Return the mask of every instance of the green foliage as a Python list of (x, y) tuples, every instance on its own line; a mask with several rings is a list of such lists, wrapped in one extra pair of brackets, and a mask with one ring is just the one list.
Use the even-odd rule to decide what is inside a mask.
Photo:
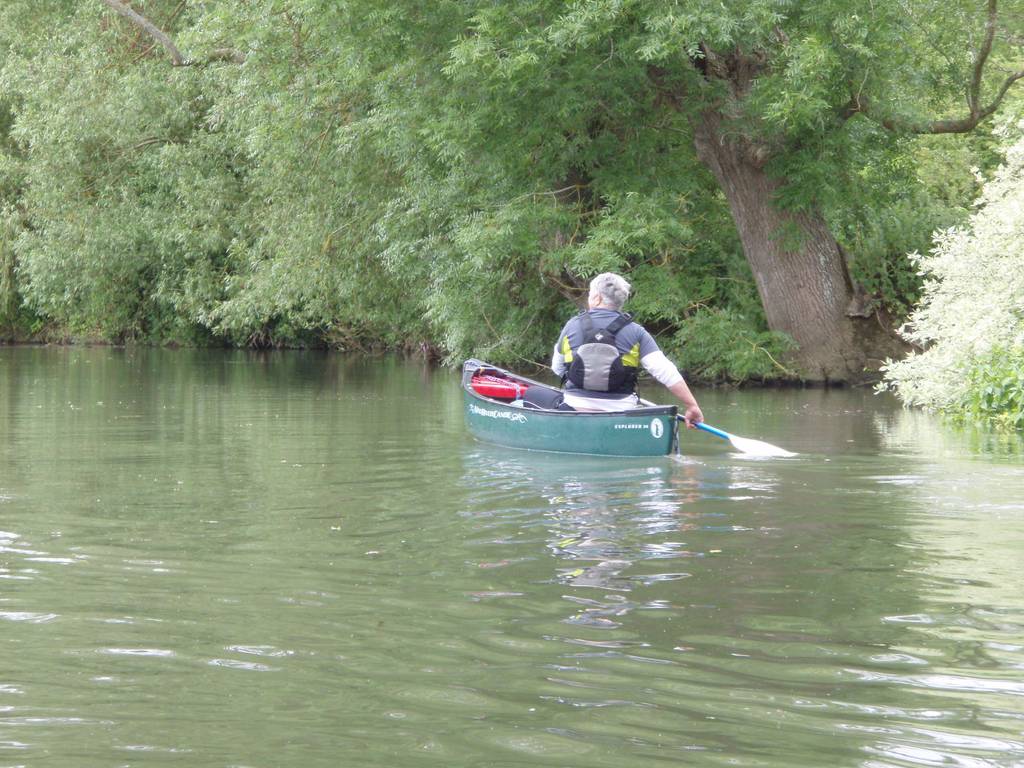
[[(922, 247), (930, 230), (960, 222), (975, 188), (968, 167), (991, 168), (991, 145), (924, 143), (893, 135), (862, 117), (841, 117), (853, 91), (872, 95), (901, 117), (948, 106), (971, 62), (933, 50), (935, 40), (960, 52), (963, 29), (980, 30), (971, 3), (896, 5), (844, 0), (813, 4), (644, 0), (454, 2), (279, 0), (274, 3), (189, 3), (149, 0), (132, 4), (168, 32), (193, 66), (172, 68), (163, 49), (101, 3), (5, 1), (0, 12), (0, 222), (0, 322), (46, 323), (64, 333), (122, 341), (435, 349), (452, 362), (470, 354), (510, 363), (544, 360), (558, 330), (598, 271), (619, 270), (637, 287), (630, 309), (693, 374), (735, 380), (784, 376), (786, 341), (770, 333), (725, 200), (694, 152), (693, 119), (727, 95), (699, 72), (708, 50), (760, 51), (765, 64), (729, 129), (772, 148), (771, 170), (786, 181), (776, 202), (793, 210), (823, 210), (850, 256), (854, 274), (896, 312), (912, 304), (920, 283), (904, 252)], [(231, 48), (244, 64), (212, 55)]]
[(974, 360), (966, 375), (965, 387), (955, 407), (962, 417), (977, 421), (991, 420), (1000, 425), (1015, 429), (1024, 429), (1024, 345), (1008, 349), (999, 348), (991, 351), (987, 356)]
[[(876, 143), (871, 151), (862, 154), (849, 177), (849, 198), (844, 205), (833, 204), (828, 211), (833, 230), (848, 255), (852, 276), (895, 317), (905, 317), (920, 297), (922, 278), (918, 268), (906, 254), (928, 250), (933, 231), (965, 223), (970, 213), (970, 205), (980, 192), (979, 174), (993, 172), (1004, 157), (990, 128), (966, 136), (903, 138), (894, 144)], [(877, 135), (878, 129), (861, 120), (859, 129)], [(858, 144), (872, 146), (866, 139)]]
[(0, 333), (9, 333), (18, 321), (18, 309), (19, 299), (15, 275), (15, 262), (13, 250), (10, 244), (8, 227), (0, 223)]
[(748, 380), (768, 380), (795, 376), (782, 362), (792, 343), (783, 335), (764, 330), (757, 321), (731, 310), (714, 310), (704, 309), (693, 314), (684, 321), (674, 339), (673, 347), (681, 368), (689, 375), (703, 380), (740, 382)]
[[(1, 78), (8, 91), (17, 95), (13, 136), (29, 158), (24, 184), (15, 196), (28, 219), (16, 241), (22, 294), (28, 306), (75, 334), (108, 339), (207, 343), (218, 339), (257, 346), (322, 343), (354, 348), (379, 341), (395, 344), (422, 325), (415, 306), (401, 307), (406, 298), (367, 245), (367, 229), (353, 229), (353, 221), (375, 216), (371, 184), (358, 189), (352, 178), (375, 161), (371, 153), (361, 154), (356, 165), (337, 162), (335, 143), (360, 93), (339, 96), (333, 89), (338, 77), (329, 44), (305, 29), (303, 16), (244, 10), (238, 16), (195, 10), (176, 18), (178, 44), (200, 51), (221, 45), (228, 34), (252, 46), (245, 67), (222, 63), (171, 71), (159, 47), (147, 54), (149, 42), (119, 18), (97, 28), (97, 9), (83, 7), (78, 14), (55, 13), (49, 20), (60, 32), (25, 44), (34, 54), (10, 57)], [(308, 47), (324, 45), (318, 68), (309, 68), (297, 41)], [(155, 17), (172, 14), (178, 4), (150, 2), (144, 10)]]
[(1024, 207), (1024, 140), (1016, 130), (1017, 139), (1007, 154), (1006, 162), (985, 185), (977, 210), (965, 226), (936, 232), (934, 246), (928, 254), (915, 259), (926, 281), (921, 301), (912, 314), (907, 338), (924, 350), (908, 358), (888, 365), (886, 386), (896, 391), (905, 402), (972, 418), (993, 418), (1018, 428), (1024, 425), (1021, 420), (1024, 361), (1024, 312), (1020, 301), (1024, 293), (1024, 220), (1019, 213)]

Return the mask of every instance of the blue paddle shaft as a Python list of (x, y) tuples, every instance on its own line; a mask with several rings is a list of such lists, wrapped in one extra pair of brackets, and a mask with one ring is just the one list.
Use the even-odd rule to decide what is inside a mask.
[[(732, 435), (722, 430), (702, 422), (695, 425), (697, 429), (702, 430), (726, 440), (732, 440)], [(682, 422), (686, 422), (683, 416), (677, 416), (677, 419)]]
[(732, 436), (728, 433), (720, 429), (701, 422), (696, 425), (696, 428), (702, 430), (726, 440), (731, 440)]

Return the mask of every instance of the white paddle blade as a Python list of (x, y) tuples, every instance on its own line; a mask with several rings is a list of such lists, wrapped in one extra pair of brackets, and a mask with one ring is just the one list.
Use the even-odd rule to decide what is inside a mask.
[(762, 441), (731, 435), (730, 440), (731, 444), (739, 451), (746, 454), (773, 457), (792, 457), (798, 455), (784, 449)]

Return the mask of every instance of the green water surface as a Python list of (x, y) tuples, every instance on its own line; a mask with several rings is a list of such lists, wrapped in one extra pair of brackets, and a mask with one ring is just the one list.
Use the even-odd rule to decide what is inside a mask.
[(476, 442), (465, 433), (457, 373), (386, 358), (352, 359), (330, 354), (152, 350), (0, 348), (0, 766), (423, 766), (632, 768), (642, 766), (1024, 766), (1024, 446), (1019, 439), (954, 428), (865, 391), (698, 391), (708, 422), (800, 452), (794, 459), (753, 460), (730, 453), (727, 443), (699, 432), (683, 435), (684, 457), (623, 461), (505, 450)]

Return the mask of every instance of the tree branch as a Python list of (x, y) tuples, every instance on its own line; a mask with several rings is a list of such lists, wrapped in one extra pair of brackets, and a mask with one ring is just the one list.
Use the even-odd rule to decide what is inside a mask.
[(126, 5), (119, 0), (100, 0), (106, 5), (120, 15), (133, 23), (152, 37), (163, 46), (170, 56), (173, 66), (182, 66), (186, 63), (181, 53), (169, 36), (161, 30), (154, 24), (143, 16)]
[[(190, 66), (218, 61), (240, 64), (244, 63), (246, 59), (245, 54), (232, 48), (221, 48), (212, 50), (205, 59), (198, 61), (194, 59), (185, 59), (170, 37), (151, 21), (131, 8), (120, 0), (101, 0), (104, 4), (151, 36), (158, 43), (163, 46), (169, 55), (173, 66), (178, 67)], [(182, 0), (170, 17), (169, 21), (179, 14), (186, 3)], [(151, 50), (152, 46), (137, 57), (141, 58)]]
[(996, 0), (988, 0), (985, 37), (975, 61), (971, 84), (968, 93), (968, 103), (971, 116), (975, 116), (980, 112), (979, 101), (982, 77), (984, 66), (990, 54), (996, 30), (997, 13)]
[(1024, 69), (1008, 76), (1001, 85), (992, 101), (983, 108), (974, 108), (969, 115), (963, 117), (920, 122), (906, 121), (899, 118), (876, 118), (867, 102), (862, 99), (855, 110), (874, 120), (888, 130), (897, 133), (936, 134), (967, 133), (974, 129), (997, 110), (1010, 87), (1019, 80), (1024, 79)]
[(876, 114), (867, 100), (858, 93), (841, 111), (841, 117), (845, 119), (859, 113), (877, 122), (889, 131), (920, 134), (968, 133), (997, 110), (1011, 86), (1024, 77), (1024, 70), (1011, 73), (1002, 83), (991, 102), (986, 106), (981, 106), (981, 91), (984, 69), (991, 53), (997, 29), (997, 0), (987, 0), (985, 35), (975, 57), (970, 81), (967, 90), (968, 113), (965, 117), (924, 121), (910, 121), (895, 117), (881, 117)]

